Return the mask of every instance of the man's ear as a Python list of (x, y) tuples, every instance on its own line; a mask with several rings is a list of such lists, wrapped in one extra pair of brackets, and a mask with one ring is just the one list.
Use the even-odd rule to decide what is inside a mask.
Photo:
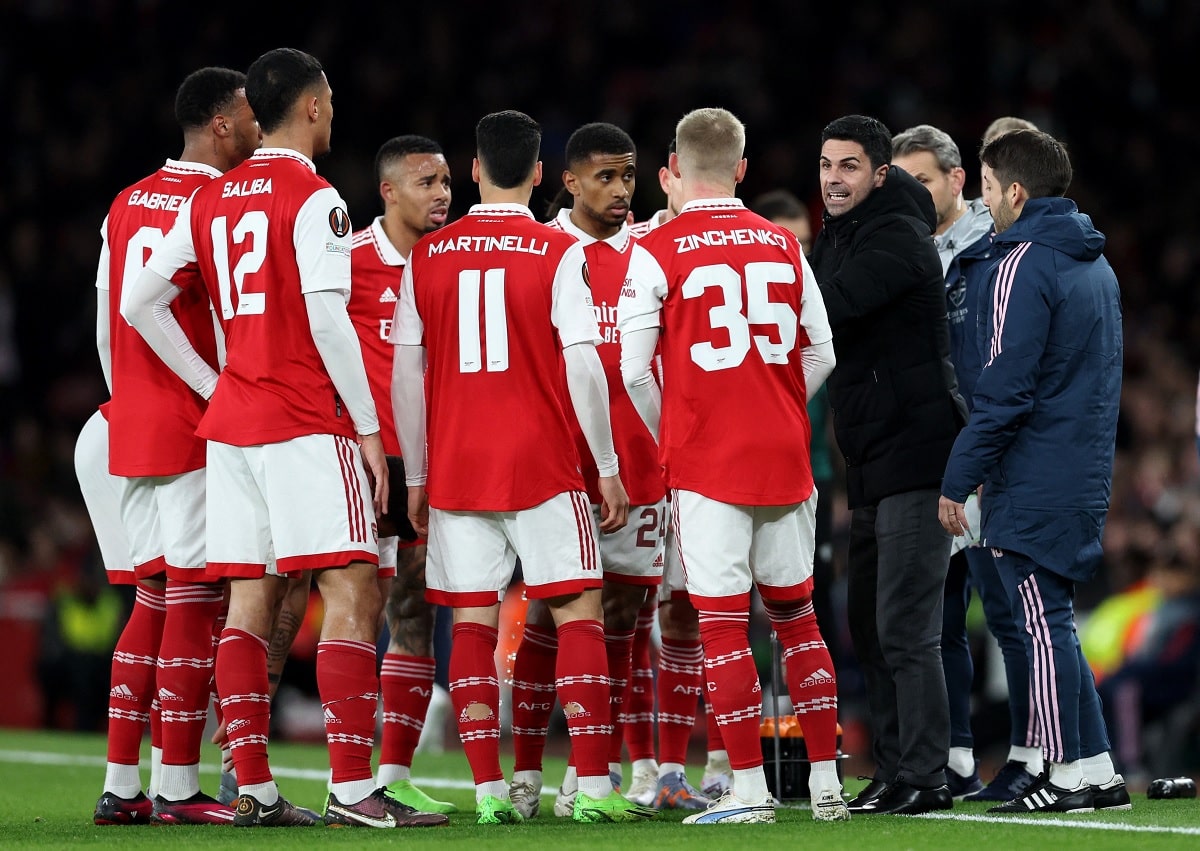
[(961, 167), (954, 167), (949, 170), (949, 175), (951, 186), (955, 195), (961, 193), (965, 184), (965, 170)]
[(581, 194), (581, 189), (577, 176), (568, 169), (564, 169), (562, 177), (563, 185), (572, 196), (577, 197)]

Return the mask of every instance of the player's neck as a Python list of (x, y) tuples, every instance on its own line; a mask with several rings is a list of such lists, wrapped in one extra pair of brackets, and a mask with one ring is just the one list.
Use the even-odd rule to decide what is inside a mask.
[(311, 161), (314, 159), (314, 144), (311, 133), (306, 126), (302, 131), (292, 130), (285, 125), (276, 132), (262, 135), (262, 148), (278, 148), (290, 150), (300, 153)]
[(679, 208), (691, 201), (709, 199), (720, 199), (727, 198), (731, 199), (735, 197), (735, 187), (712, 181), (684, 181), (682, 192), (683, 197)]
[(222, 153), (216, 139), (211, 136), (185, 139), (185, 145), (178, 161), (207, 165), (224, 173), (233, 167), (234, 163), (230, 162)]
[(528, 208), (532, 192), (532, 186), (524, 186), (508, 189), (502, 189), (495, 187), (486, 187), (481, 184), (480, 189), (480, 203), (486, 205), (498, 205), (511, 204), (523, 206)]
[(578, 208), (572, 208), (569, 214), (569, 219), (574, 225), (585, 233), (597, 240), (602, 241), (609, 239), (620, 231), (620, 225), (614, 226), (606, 225), (583, 213)]
[(413, 231), (398, 220), (390, 217), (385, 213), (382, 220), (382, 227), (389, 241), (401, 256), (408, 258), (414, 245), (419, 239), (421, 235)]

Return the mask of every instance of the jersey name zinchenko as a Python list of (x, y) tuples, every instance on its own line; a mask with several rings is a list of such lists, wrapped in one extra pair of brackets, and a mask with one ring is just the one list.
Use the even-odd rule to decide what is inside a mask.
[(428, 257), (451, 251), (483, 252), (496, 251), (503, 251), (545, 255), (549, 245), (548, 241), (512, 235), (498, 236), (464, 236), (450, 237), (443, 240), (430, 242), (428, 248)]
[(738, 228), (731, 230), (711, 230), (696, 234), (690, 234), (673, 239), (677, 246), (677, 253), (685, 253), (703, 246), (750, 245), (756, 244), (775, 245), (786, 250), (788, 241), (781, 235), (765, 229)]

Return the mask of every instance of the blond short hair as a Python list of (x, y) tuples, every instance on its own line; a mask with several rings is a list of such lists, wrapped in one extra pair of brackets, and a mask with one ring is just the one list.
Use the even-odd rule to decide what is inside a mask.
[(733, 178), (745, 150), (745, 127), (737, 117), (727, 110), (720, 108), (701, 108), (688, 113), (678, 123), (676, 129), (676, 146), (682, 171), (724, 179)]
[(999, 136), (1019, 130), (1032, 130), (1036, 132), (1039, 128), (1032, 122), (1022, 118), (1011, 116), (1004, 116), (993, 120), (986, 129), (982, 137), (982, 145), (986, 145)]

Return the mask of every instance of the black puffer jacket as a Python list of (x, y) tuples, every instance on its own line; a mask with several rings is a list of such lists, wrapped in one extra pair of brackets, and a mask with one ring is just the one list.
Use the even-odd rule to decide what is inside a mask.
[(936, 216), (930, 192), (903, 170), (892, 167), (883, 185), (841, 217), (826, 216), (811, 258), (833, 331), (837, 364), (828, 383), (836, 437), (847, 464), (848, 505), (853, 508), (876, 504), (884, 497), (912, 490), (939, 487), (955, 436), (966, 421), (966, 407), (958, 392), (950, 357), (943, 277), (940, 260), (931, 238)]

